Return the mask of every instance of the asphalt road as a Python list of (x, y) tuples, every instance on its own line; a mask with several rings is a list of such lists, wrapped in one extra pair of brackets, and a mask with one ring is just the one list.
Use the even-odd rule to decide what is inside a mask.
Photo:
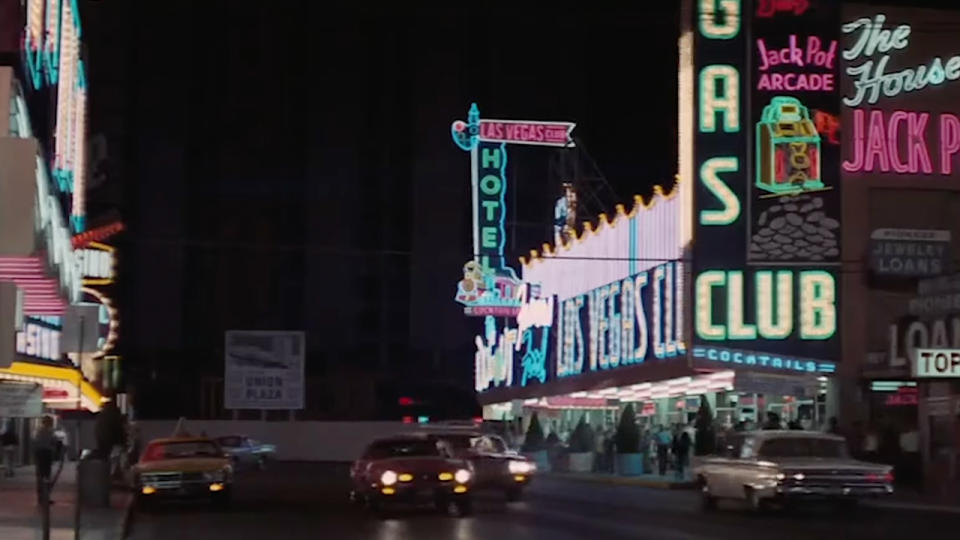
[(587, 539), (592, 540), (640, 539), (677, 540), (726, 539), (838, 539), (925, 538), (955, 538), (960, 525), (960, 515), (871, 508), (862, 508), (854, 515), (840, 515), (827, 509), (814, 508), (757, 515), (735, 505), (722, 505), (720, 510), (706, 515), (698, 509), (696, 492), (668, 491), (539, 478), (522, 502), (507, 504), (499, 494), (479, 494), (473, 517), (451, 518), (426, 509), (396, 513), (383, 520), (348, 504), (346, 468), (315, 464), (274, 464), (267, 471), (244, 474), (237, 478), (234, 503), (229, 510), (217, 510), (201, 504), (164, 506), (133, 516), (131, 536), (134, 540), (305, 539), (423, 540), (434, 539), (480, 540), (544, 539), (555, 540)]

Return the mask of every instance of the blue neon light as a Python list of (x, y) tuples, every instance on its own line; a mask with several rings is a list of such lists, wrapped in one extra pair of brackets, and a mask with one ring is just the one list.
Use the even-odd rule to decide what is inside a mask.
[(780, 355), (731, 349), (719, 347), (693, 347), (693, 358), (701, 358), (715, 362), (752, 366), (795, 372), (816, 373), (835, 373), (837, 364), (831, 362)]
[(521, 385), (526, 386), (528, 379), (535, 379), (542, 383), (546, 382), (546, 363), (549, 338), (549, 327), (542, 328), (540, 345), (537, 349), (533, 345), (533, 328), (530, 328), (525, 331), (521, 341), (526, 352), (521, 360), (522, 369)]
[(471, 151), (476, 148), (479, 137), (479, 111), (476, 103), (472, 103), (468, 113), (468, 119), (466, 123), (458, 121), (451, 124), (451, 135), (456, 145), (465, 151)]

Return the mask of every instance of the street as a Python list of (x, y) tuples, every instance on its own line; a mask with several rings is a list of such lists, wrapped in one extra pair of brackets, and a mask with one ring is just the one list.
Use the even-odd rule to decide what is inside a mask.
[(383, 520), (348, 504), (346, 467), (341, 466), (300, 463), (276, 463), (266, 471), (238, 474), (233, 506), (223, 512), (201, 504), (173, 504), (134, 514), (131, 535), (134, 540), (249, 539), (273, 538), (296, 539), (369, 539), (398, 540), (442, 539), (475, 540), (545, 539), (556, 540), (589, 539), (640, 539), (685, 540), (743, 538), (809, 539), (814, 538), (904, 538), (916, 534), (922, 528), (925, 538), (944, 538), (954, 535), (960, 523), (960, 514), (938, 513), (865, 507), (852, 516), (838, 515), (827, 509), (805, 509), (756, 515), (732, 504), (724, 504), (717, 512), (706, 514), (699, 511), (696, 492), (663, 490), (568, 481), (544, 477), (531, 486), (523, 502), (507, 504), (499, 493), (479, 494), (474, 516), (461, 519), (447, 517), (426, 509), (393, 513)]

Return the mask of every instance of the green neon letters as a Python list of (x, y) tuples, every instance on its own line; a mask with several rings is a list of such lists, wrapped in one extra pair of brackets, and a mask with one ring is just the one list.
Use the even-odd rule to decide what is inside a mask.
[[(754, 340), (759, 336), (771, 340), (784, 340), (795, 334), (793, 296), (799, 292), (799, 301), (796, 306), (800, 322), (800, 338), (804, 340), (825, 340), (833, 337), (837, 329), (836, 284), (834, 277), (827, 271), (813, 270), (797, 272), (796, 289), (793, 271), (777, 271), (774, 286), (774, 273), (769, 271), (758, 271), (753, 274), (753, 285), (756, 304), (755, 324), (747, 321), (746, 305), (747, 289), (743, 271), (716, 271), (701, 272), (695, 283), (695, 329), (699, 338), (712, 341), (731, 340)], [(722, 289), (725, 297), (725, 310), (714, 310), (714, 293), (717, 288)], [(713, 318), (717, 313), (725, 313), (726, 321), (718, 321)]]
[(735, 157), (718, 157), (707, 160), (701, 167), (700, 174), (701, 181), (709, 190), (723, 205), (723, 209), (709, 210), (700, 210), (700, 225), (715, 225), (719, 226), (728, 225), (736, 221), (741, 213), (741, 205), (739, 200), (728, 184), (720, 178), (719, 173), (739, 172), (739, 159)]
[(699, 11), (700, 15), (699, 26), (701, 34), (707, 38), (724, 40), (731, 39), (737, 36), (740, 30), (743, 12), (740, 0), (699, 0)]

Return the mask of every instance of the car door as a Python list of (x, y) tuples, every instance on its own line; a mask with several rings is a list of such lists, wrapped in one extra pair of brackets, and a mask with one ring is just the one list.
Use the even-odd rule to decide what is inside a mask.
[(498, 470), (503, 463), (496, 455), (494, 443), (486, 436), (480, 436), (475, 439), (472, 450), (474, 457), (475, 472), (477, 479), (477, 484), (481, 486), (488, 486), (495, 483), (500, 471)]
[(745, 437), (741, 434), (735, 434), (727, 439), (724, 447), (720, 449), (720, 454), (713, 459), (707, 467), (707, 473), (710, 491), (715, 497), (731, 497), (736, 496), (732, 487), (734, 481), (733, 477)]

